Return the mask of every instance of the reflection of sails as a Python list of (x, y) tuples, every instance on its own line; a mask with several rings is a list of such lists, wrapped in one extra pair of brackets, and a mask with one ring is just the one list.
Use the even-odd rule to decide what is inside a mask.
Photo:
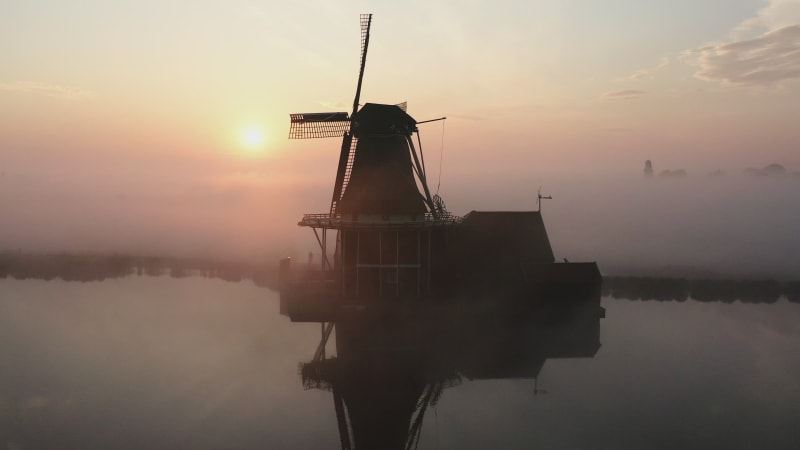
[[(516, 378), (535, 379), (548, 358), (593, 357), (599, 348), (599, 319), (604, 314), (597, 297), (565, 308), (549, 309), (535, 308), (482, 311), (449, 308), (397, 315), (351, 317), (336, 323), (336, 357), (325, 357), (323, 350), (318, 350), (314, 360), (300, 365), (304, 387), (331, 390), (343, 448), (412, 448), (418, 439), (427, 408), (438, 401), (444, 389), (460, 384), (463, 380)], [(320, 349), (324, 348), (329, 326), (324, 328)]]

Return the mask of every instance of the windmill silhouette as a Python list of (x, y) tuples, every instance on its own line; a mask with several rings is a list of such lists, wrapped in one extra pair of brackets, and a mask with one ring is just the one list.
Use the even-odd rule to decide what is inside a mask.
[[(304, 386), (331, 389), (342, 448), (413, 448), (418, 444), (426, 410), (435, 405), (445, 388), (460, 382), (462, 373), (469, 378), (536, 377), (547, 357), (559, 356), (536, 344), (524, 355), (518, 343), (528, 341), (516, 335), (496, 347), (485, 345), (485, 341), (495, 342), (500, 332), (512, 326), (487, 331), (487, 326), (498, 322), (487, 316), (518, 319), (523, 313), (540, 318), (540, 312), (583, 304), (599, 306), (600, 274), (595, 263), (556, 263), (540, 211), (472, 211), (462, 218), (451, 215), (439, 195), (430, 195), (417, 125), (430, 121), (417, 121), (407, 113), (405, 104), (359, 104), (373, 15), (360, 15), (361, 35), (360, 67), (352, 111), (291, 114), (289, 139), (342, 138), (329, 212), (322, 214), (305, 214), (298, 225), (312, 228), (322, 251), (322, 270), (309, 270), (292, 279), (288, 259), (282, 261), (281, 312), (296, 322), (321, 322), (321, 338), (311, 362), (300, 367)], [(588, 356), (593, 355), (599, 345), (595, 328), (588, 327)], [(335, 331), (336, 358), (326, 357), (326, 345)], [(335, 231), (335, 250), (329, 262), (327, 231)], [(475, 349), (489, 349), (481, 358), (475, 359)], [(537, 197), (539, 209), (544, 198), (539, 190)], [(539, 342), (555, 342), (548, 334)], [(474, 338), (474, 346), (463, 345)]]
[[(435, 203), (428, 186), (423, 158), (414, 145), (411, 135), (417, 131), (417, 122), (406, 113), (406, 104), (390, 105), (368, 103), (359, 109), (372, 21), (372, 14), (362, 14), (360, 18), (361, 28), (361, 48), (360, 67), (352, 112), (299, 113), (290, 115), (290, 139), (342, 137), (339, 160), (330, 207), (331, 216), (343, 213), (353, 214), (366, 213), (420, 214), (429, 213), (435, 217), (441, 215), (440, 201)], [(422, 194), (418, 191), (417, 182), (422, 190)]]

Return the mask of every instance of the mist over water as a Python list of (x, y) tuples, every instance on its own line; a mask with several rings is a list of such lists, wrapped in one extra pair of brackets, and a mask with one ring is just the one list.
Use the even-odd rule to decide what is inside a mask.
[[(181, 280), (160, 277), (135, 277), (91, 283), (0, 280), (0, 445), (4, 448), (275, 448), (327, 448), (336, 428), (317, 422), (312, 412), (319, 407), (312, 392), (301, 405), (293, 399), (305, 393), (297, 379), (295, 359), (312, 354), (317, 336), (315, 324), (293, 324), (278, 314), (275, 294), (248, 283), (230, 283), (193, 278)], [(280, 432), (302, 422), (311, 425), (300, 434), (288, 435)]]
[[(304, 390), (297, 364), (310, 361), (319, 340), (319, 325), (292, 323), (278, 312), (277, 293), (244, 282), (234, 283), (198, 278), (134, 277), (86, 283), (55, 281), (0, 279), (0, 444), (10, 448), (337, 448), (338, 440), (332, 392), (316, 389)], [(800, 365), (796, 350), (800, 337), (798, 305), (781, 300), (773, 304), (706, 302), (647, 302), (603, 298), (606, 317), (600, 320), (600, 348), (593, 357), (547, 359), (538, 375), (538, 396), (532, 379), (461, 379), (461, 383), (446, 389), (425, 417), (419, 448), (793, 448), (798, 436), (794, 423), (800, 403), (796, 380)], [(377, 384), (379, 389), (396, 390), (403, 377), (390, 384)]]
[[(557, 173), (513, 167), (504, 177), (482, 173), (478, 166), (470, 171), (445, 175), (440, 192), (451, 212), (462, 215), (472, 210), (536, 210), (536, 193), (541, 185), (543, 195), (553, 195), (541, 207), (557, 260), (596, 260), (605, 273), (639, 269), (656, 271), (666, 266), (678, 266), (733, 275), (790, 277), (800, 273), (800, 234), (800, 214), (796, 213), (800, 192), (800, 178), (789, 174), (781, 178), (759, 178), (736, 173), (720, 177), (697, 175), (679, 179), (656, 177), (648, 180), (636, 175), (610, 176)], [(310, 251), (319, 251), (312, 234), (296, 226), (303, 213), (327, 212), (333, 173), (319, 169), (314, 176), (287, 181), (276, 173), (240, 172), (199, 181), (188, 178), (142, 184), (126, 178), (115, 181), (89, 179), (78, 185), (68, 176), (43, 179), (27, 179), (6, 174), (2, 179), (0, 235), (0, 249), (31, 251), (82, 251), (273, 260), (286, 255), (303, 258)]]
[(796, 257), (800, 249), (800, 238), (796, 232), (800, 224), (800, 214), (795, 213), (800, 195), (800, 179), (754, 180), (741, 176), (731, 176), (721, 179), (704, 179), (672, 180), (668, 179), (591, 181), (565, 187), (561, 203), (546, 204), (546, 218), (554, 248), (559, 256), (574, 259), (595, 259), (615, 272), (636, 267), (658, 269), (664, 266), (682, 266), (727, 274), (749, 276), (796, 276), (800, 271), (800, 261)]

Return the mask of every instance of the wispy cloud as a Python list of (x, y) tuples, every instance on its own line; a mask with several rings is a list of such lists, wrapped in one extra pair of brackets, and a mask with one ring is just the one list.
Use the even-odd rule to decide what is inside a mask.
[(319, 103), (321, 104), (320, 105), (327, 109), (331, 110), (340, 111), (348, 111), (349, 107), (345, 104), (341, 102), (323, 101)]
[[(800, 78), (800, 0), (768, 0), (764, 7), (732, 29), (724, 39), (681, 52), (676, 57), (663, 57), (657, 66), (638, 70), (632, 74), (617, 80), (623, 82), (633, 82), (651, 79), (659, 72), (676, 62), (687, 64), (696, 68), (694, 77), (701, 80), (733, 86), (770, 87), (780, 86), (785, 81)], [(628, 91), (618, 91), (605, 94), (603, 99), (630, 99), (639, 97)]]
[(27, 93), (38, 95), (68, 99), (74, 99), (87, 98), (93, 96), (93, 93), (79, 88), (40, 82), (34, 81), (12, 81), (10, 82), (0, 82), (0, 91)]
[(756, 15), (743, 21), (731, 31), (727, 40), (711, 44), (684, 52), (682, 59), (698, 68), (695, 77), (702, 80), (740, 86), (776, 86), (787, 80), (800, 78), (800, 0), (770, 0)]
[(800, 78), (800, 25), (792, 25), (769, 31), (755, 38), (707, 46), (686, 52), (687, 57), (691, 63), (696, 65), (700, 69), (694, 74), (697, 78), (708, 81), (716, 81), (732, 85), (771, 86), (790, 79)]
[(601, 97), (601, 99), (606, 100), (632, 100), (637, 99), (646, 94), (646, 91), (630, 89), (621, 90), (604, 93)]
[(625, 78), (625, 80), (640, 81), (640, 80), (649, 79), (653, 78), (653, 71), (649, 69), (640, 69), (635, 72), (628, 77)]
[(769, 0), (768, 4), (757, 12), (756, 16), (749, 18), (745, 20), (732, 30), (731, 34), (732, 40), (739, 40), (753, 37), (752, 33), (761, 33), (767, 30), (774, 30), (788, 26), (800, 24), (800, 0)]
[(658, 71), (667, 67), (670, 65), (670, 59), (667, 57), (663, 57), (658, 65), (654, 67), (641, 69), (619, 81), (637, 81), (649, 79), (652, 79)]

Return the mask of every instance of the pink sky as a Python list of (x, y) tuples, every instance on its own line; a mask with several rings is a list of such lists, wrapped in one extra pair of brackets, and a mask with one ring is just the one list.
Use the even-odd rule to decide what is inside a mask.
[[(152, 251), (221, 252), (226, 249), (262, 255), (279, 234), (285, 251), (308, 246), (294, 226), (301, 213), (327, 210), (339, 143), (334, 140), (288, 141), (288, 113), (349, 109), (357, 78), (359, 12), (375, 13), (362, 101), (385, 103), (408, 101), (408, 112), (418, 120), (447, 116), (447, 122), (420, 126), (430, 173), (438, 173), (439, 156), (443, 153), (442, 194), (457, 214), (476, 208), (525, 209), (533, 207), (528, 194), (543, 184), (554, 194), (579, 191), (581, 180), (637, 179), (646, 159), (653, 159), (656, 170), (685, 168), (695, 180), (718, 168), (736, 177), (745, 168), (781, 162), (789, 172), (800, 170), (800, 81), (800, 0), (681, 1), (646, 5), (631, 0), (503, 2), (409, 2), (396, 6), (371, 6), (364, 2), (180, 2), (89, 2), (79, 5), (11, 0), (0, 8), (0, 248), (142, 248)], [(263, 134), (264, 142), (251, 149), (242, 140), (246, 132)], [(553, 214), (579, 207), (560, 199)], [(780, 190), (790, 198), (800, 190), (800, 181)], [(487, 197), (477, 201), (476, 184)]]

